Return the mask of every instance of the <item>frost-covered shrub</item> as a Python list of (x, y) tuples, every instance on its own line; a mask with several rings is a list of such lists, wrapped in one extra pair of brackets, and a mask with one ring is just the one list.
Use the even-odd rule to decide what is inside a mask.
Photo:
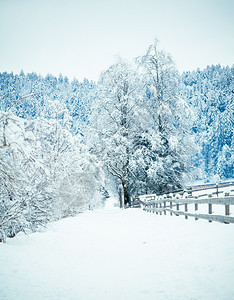
[(45, 226), (47, 222), (80, 212), (96, 205), (100, 199), (98, 192), (102, 187), (104, 183), (104, 179), (101, 168), (94, 155), (89, 154), (80, 137), (71, 135), (70, 117), (67, 110), (61, 103), (48, 101), (44, 117), (32, 120), (27, 120), (20, 118), (9, 112), (0, 112), (0, 226), (0, 239), (5, 241), (6, 237), (13, 237), (19, 232), (28, 229), (34, 231), (40, 226)]

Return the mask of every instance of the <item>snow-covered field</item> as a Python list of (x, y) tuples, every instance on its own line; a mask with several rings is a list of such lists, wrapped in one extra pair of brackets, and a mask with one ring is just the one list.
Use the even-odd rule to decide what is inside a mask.
[(110, 204), (103, 210), (89, 211), (72, 218), (64, 219), (49, 225), (48, 229), (43, 232), (26, 235), (19, 234), (13, 239), (8, 239), (7, 244), (0, 244), (0, 300), (42, 300), (46, 299), (59, 300), (96, 300), (181, 299), (220, 299), (234, 299), (234, 225), (230, 224), (211, 223), (201, 220), (196, 221), (192, 219), (186, 220), (182, 217), (157, 215), (148, 213), (138, 209), (130, 209), (122, 210), (115, 208)]

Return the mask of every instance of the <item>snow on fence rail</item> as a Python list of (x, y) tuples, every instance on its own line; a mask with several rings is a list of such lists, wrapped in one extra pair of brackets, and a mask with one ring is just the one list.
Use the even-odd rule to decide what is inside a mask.
[[(201, 219), (205, 219), (210, 222), (215, 221), (223, 223), (234, 223), (234, 217), (230, 216), (234, 208), (234, 183), (229, 183), (224, 185), (214, 185), (207, 187), (203, 189), (195, 189), (191, 188), (190, 190), (183, 191), (183, 193), (174, 193), (166, 194), (158, 196), (155, 194), (147, 195), (143, 195), (139, 196), (137, 200), (143, 208), (146, 211), (162, 215), (164, 212), (165, 216), (167, 212), (171, 215), (184, 215), (186, 219), (189, 217), (194, 217), (196, 220)], [(203, 192), (209, 190), (209, 193)], [(194, 190), (197, 193), (193, 194)]]

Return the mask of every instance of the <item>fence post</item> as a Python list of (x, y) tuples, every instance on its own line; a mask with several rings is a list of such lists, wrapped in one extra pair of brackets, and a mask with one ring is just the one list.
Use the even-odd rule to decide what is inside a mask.
[[(172, 202), (170, 202), (170, 209), (172, 209)], [(171, 217), (172, 216), (172, 212), (170, 212)]]
[(225, 215), (228, 215), (226, 216), (230, 215), (230, 206), (229, 205), (225, 205)]
[[(156, 203), (156, 208), (158, 208), (158, 203)], [(157, 216), (158, 215), (158, 211), (156, 211)]]
[(218, 183), (216, 183), (216, 192), (218, 198)]
[[(225, 205), (225, 214), (226, 216), (230, 215), (230, 206), (229, 205)], [(229, 224), (229, 222), (224, 222), (227, 224)]]
[[(208, 205), (208, 213), (211, 214), (212, 214), (212, 204), (210, 202)], [(210, 219), (209, 222), (212, 222)]]
[[(189, 211), (188, 210), (188, 206), (187, 205), (189, 204), (185, 203), (185, 212)], [(185, 219), (188, 219), (188, 217), (189, 216), (185, 215)]]
[[(195, 211), (199, 210), (198, 209), (198, 203), (195, 203)], [(195, 221), (197, 221), (199, 219), (195, 217)]]
[[(178, 212), (179, 210), (179, 204), (176, 204), (176, 208)], [(179, 214), (176, 214), (176, 216), (179, 216)]]
[[(160, 209), (162, 208), (162, 203), (160, 201)], [(162, 216), (162, 211), (160, 210), (160, 216), (161, 214)]]
[[(164, 208), (166, 209), (166, 201), (164, 201)], [(166, 211), (165, 209), (164, 211), (164, 215), (166, 215)]]

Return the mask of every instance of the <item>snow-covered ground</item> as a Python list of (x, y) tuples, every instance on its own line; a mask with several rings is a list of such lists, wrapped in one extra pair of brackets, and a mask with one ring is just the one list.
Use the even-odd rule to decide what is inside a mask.
[(184, 217), (168, 216), (151, 214), (138, 209), (131, 209), (121, 210), (112, 206), (110, 201), (105, 209), (86, 212), (75, 217), (64, 219), (49, 225), (48, 229), (43, 232), (26, 235), (19, 234), (13, 239), (8, 239), (7, 244), (0, 244), (0, 300), (42, 300), (46, 299), (59, 300), (97, 300), (180, 299), (213, 299), (234, 299), (234, 225), (230, 224), (210, 223), (204, 220), (184, 219)]

